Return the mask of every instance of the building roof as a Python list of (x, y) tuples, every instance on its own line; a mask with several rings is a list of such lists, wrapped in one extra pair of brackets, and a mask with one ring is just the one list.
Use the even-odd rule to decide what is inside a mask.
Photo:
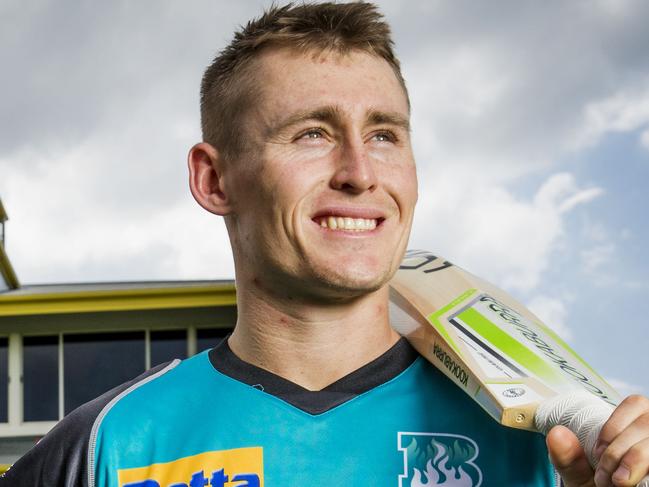
[(120, 292), (130, 290), (155, 289), (186, 288), (194, 288), (208, 286), (234, 286), (234, 280), (186, 280), (179, 281), (165, 280), (166, 281), (157, 280), (155, 281), (123, 281), (60, 283), (38, 284), (29, 284), (23, 285), (20, 289), (9, 291), (5, 295), (17, 296), (42, 294), (61, 294), (87, 292), (95, 291), (112, 292)]
[(234, 280), (206, 280), (204, 281), (169, 281), (84, 283), (31, 285), (26, 285), (0, 294), (0, 316), (10, 316), (108, 311), (123, 311), (220, 306), (232, 306), (236, 304), (236, 294)]

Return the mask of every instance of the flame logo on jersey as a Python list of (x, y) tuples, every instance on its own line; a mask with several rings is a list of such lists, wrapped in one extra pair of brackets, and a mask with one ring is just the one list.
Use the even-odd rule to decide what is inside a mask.
[(404, 453), (404, 474), (399, 475), (399, 487), (479, 487), (482, 482), (482, 472), (474, 462), (478, 455), (479, 450), (477, 444), (470, 438), (459, 435), (436, 433), (414, 433), (398, 432), (398, 449)]
[(263, 487), (264, 483), (263, 474), (263, 450), (260, 446), (227, 450), (206, 452), (164, 463), (158, 463), (142, 467), (127, 469), (118, 470), (119, 487)]

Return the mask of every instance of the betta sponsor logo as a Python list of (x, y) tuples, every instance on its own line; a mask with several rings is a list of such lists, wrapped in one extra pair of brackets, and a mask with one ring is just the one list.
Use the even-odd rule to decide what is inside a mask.
[(204, 487), (208, 486), (215, 487), (227, 487), (231, 486), (242, 487), (260, 487), (260, 481), (259, 476), (255, 474), (237, 474), (231, 477), (225, 473), (224, 469), (212, 472), (211, 477), (206, 477), (203, 470), (193, 473), (188, 483), (177, 482), (167, 485), (161, 485), (156, 480), (150, 479), (126, 484), (122, 487)]
[(264, 483), (263, 468), (263, 451), (261, 447), (251, 447), (228, 450), (206, 452), (164, 463), (154, 463), (147, 466), (128, 469), (122, 469), (118, 471), (119, 487), (263, 487)]
[(482, 483), (482, 472), (475, 462), (478, 456), (479, 451), (477, 443), (468, 437), (459, 435), (438, 433), (426, 433), (398, 432), (398, 449), (404, 454), (404, 473), (399, 476), (399, 487), (479, 487)]

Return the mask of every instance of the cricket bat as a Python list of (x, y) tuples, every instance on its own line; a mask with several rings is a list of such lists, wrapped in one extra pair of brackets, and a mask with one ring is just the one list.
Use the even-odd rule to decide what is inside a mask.
[[(571, 429), (579, 439), (591, 463), (595, 467), (593, 450), (601, 428), (621, 399), (617, 392), (582, 359), (554, 332), (525, 307), (498, 288), (428, 251), (407, 251), (400, 268), (390, 283), (390, 317), (393, 328), (408, 339), (417, 351), (446, 375), (499, 423), (511, 427), (547, 433), (555, 425), (561, 424)], [(638, 486), (649, 487), (649, 475)]]

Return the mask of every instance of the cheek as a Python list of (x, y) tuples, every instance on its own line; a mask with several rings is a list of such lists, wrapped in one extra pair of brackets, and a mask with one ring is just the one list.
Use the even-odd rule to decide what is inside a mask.
[(413, 206), (417, 202), (418, 198), (418, 179), (416, 170), (416, 166), (415, 168), (414, 164), (411, 170), (411, 174), (409, 178), (411, 197), (413, 201)]
[(252, 211), (258, 211), (265, 212), (273, 206), (272, 202), (281, 191), (279, 186), (283, 178), (278, 173), (278, 168), (262, 160), (246, 162), (244, 167), (238, 170), (236, 177), (236, 193), (235, 197), (241, 208), (248, 208), (252, 207)]
[(322, 186), (328, 179), (329, 167), (328, 159), (324, 157), (319, 157), (316, 150), (310, 151), (310, 157), (306, 157), (298, 151), (291, 153), (280, 159), (282, 162), (271, 167), (266, 167), (256, 176), (260, 181), (261, 191), (271, 196), (275, 204), (285, 210), (291, 207), (298, 209), (302, 201), (315, 194), (318, 188)]
[(281, 168), (277, 167), (260, 169), (257, 174), (252, 174), (239, 189), (240, 199), (238, 209), (242, 218), (246, 218), (248, 224), (255, 226), (254, 232), (263, 234), (288, 232), (292, 234), (295, 218), (301, 216), (304, 209), (303, 200), (313, 193), (308, 178), (310, 171), (291, 169), (287, 165)]
[(387, 185), (390, 191), (395, 197), (404, 212), (409, 207), (414, 207), (418, 197), (418, 184), (416, 170), (414, 164), (406, 166), (396, 164), (391, 166), (386, 176)]

